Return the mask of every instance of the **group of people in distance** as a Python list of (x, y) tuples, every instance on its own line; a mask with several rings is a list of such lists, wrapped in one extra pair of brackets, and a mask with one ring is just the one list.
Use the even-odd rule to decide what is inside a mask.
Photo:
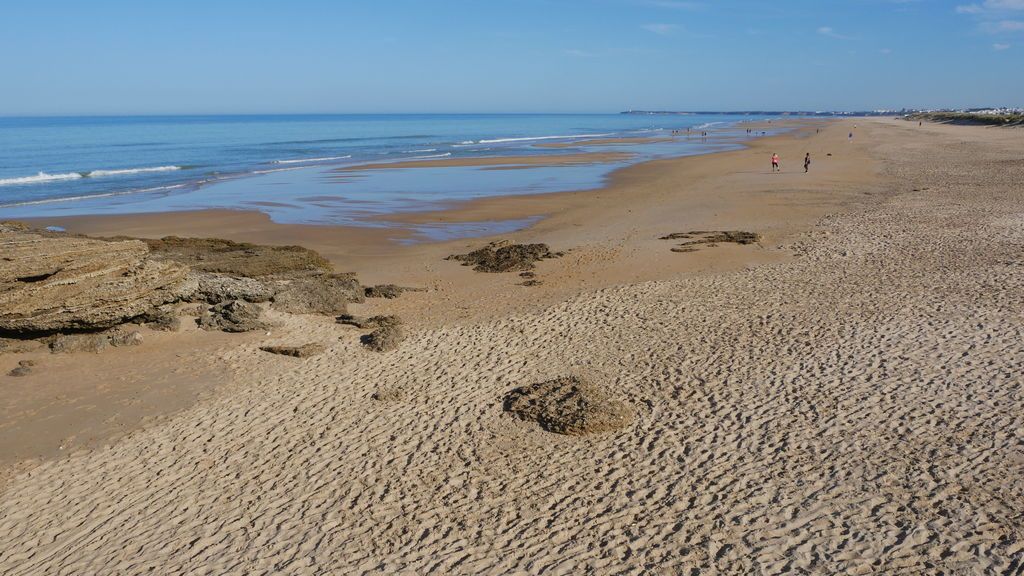
[[(779, 155), (773, 152), (771, 159), (772, 168), (772, 172), (781, 172), (780, 159)], [(811, 164), (811, 157), (810, 153), (806, 153), (804, 161), (804, 167), (805, 173), (809, 172), (809, 168)]]

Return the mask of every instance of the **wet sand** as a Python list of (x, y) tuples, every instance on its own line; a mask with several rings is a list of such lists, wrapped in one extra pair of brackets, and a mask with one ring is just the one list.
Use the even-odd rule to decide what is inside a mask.
[[(646, 163), (617, 171), (603, 190), (478, 200), (444, 212), (405, 215), (406, 222), (469, 221), (543, 214), (540, 223), (505, 237), (518, 242), (544, 242), (566, 255), (538, 263), (539, 286), (525, 288), (516, 274), (482, 274), (441, 258), (483, 245), (482, 239), (404, 246), (386, 240), (396, 232), (275, 225), (255, 213), (208, 213), (54, 220), (72, 231), (157, 236), (174, 233), (310, 246), (369, 283), (388, 281), (430, 289), (361, 305), (366, 313), (397, 313), (409, 319), (409, 338), (395, 351), (380, 355), (362, 350), (356, 330), (321, 317), (273, 314), (274, 334), (217, 350), (217, 365), (228, 373), (221, 387), (189, 408), (129, 433), (109, 447), (44, 462), (9, 479), (0, 493), (0, 573), (182, 573), (200, 567), (218, 573), (342, 572), (367, 573), (662, 572), (785, 573), (1013, 573), (1024, 552), (1024, 422), (1018, 379), (1024, 368), (1021, 247), (1024, 243), (1022, 132), (859, 119), (804, 125), (797, 133), (756, 140), (748, 150)], [(560, 436), (502, 413), (502, 399), (510, 389), (579, 373), (630, 402), (638, 416), (626, 429), (588, 437)], [(757, 232), (761, 243), (702, 245), (696, 252), (674, 253), (671, 233), (718, 230)], [(259, 344), (326, 344), (327, 353), (303, 361), (260, 352)], [(783, 174), (770, 174), (770, 153), (782, 155)], [(809, 175), (798, 166), (808, 150), (815, 160)]]
[(365, 170), (384, 169), (459, 167), (531, 166), (535, 167), (552, 166), (561, 166), (575, 164), (606, 163), (628, 160), (632, 155), (626, 152), (588, 152), (584, 153), (537, 156), (500, 156), (473, 158), (457, 158), (413, 160), (385, 163), (358, 164), (334, 169), (337, 173), (357, 172)]
[[(541, 148), (553, 148), (557, 149), (568, 148), (575, 148), (583, 146), (601, 146), (616, 145), (645, 144), (669, 142), (673, 141), (674, 138), (660, 137), (636, 138), (609, 138), (587, 139), (570, 142), (540, 143), (534, 146)], [(684, 135), (679, 137), (686, 137)]]

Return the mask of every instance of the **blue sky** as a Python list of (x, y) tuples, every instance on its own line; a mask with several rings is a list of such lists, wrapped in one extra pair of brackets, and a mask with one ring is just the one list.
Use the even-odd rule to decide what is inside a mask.
[(157, 1), (5, 1), (0, 20), (0, 78), (0, 115), (67, 114), (382, 112), (613, 112), (625, 109), (719, 110), (756, 109), (855, 109), (1024, 105), (1024, 0), (781, 0), (774, 2), (738, 0), (398, 0), (273, 2), (224, 0), (158, 2)]

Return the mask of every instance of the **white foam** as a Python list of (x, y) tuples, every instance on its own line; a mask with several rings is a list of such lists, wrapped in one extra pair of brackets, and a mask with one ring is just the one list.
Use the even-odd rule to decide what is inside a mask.
[(439, 158), (448, 157), (452, 155), (451, 153), (444, 153), (444, 154), (417, 156), (408, 158), (407, 160), (432, 159)]
[(323, 162), (351, 158), (351, 155), (344, 155), (346, 156), (327, 157), (315, 158), (301, 159), (279, 160), (272, 161), (275, 164), (287, 164), (302, 163)]
[(104, 169), (82, 172), (76, 172), (52, 174), (40, 172), (33, 176), (0, 179), (0, 186), (11, 185), (41, 183), (57, 181), (74, 180), (85, 178), (103, 177), (152, 172), (159, 172), (181, 170), (180, 166), (159, 166), (139, 168), (102, 170)]
[(103, 170), (96, 170), (82, 174), (88, 177), (99, 177), (132, 174), (154, 172), (176, 171), (181, 169), (181, 167), (172, 165), (167, 166), (147, 167), (142, 168)]
[(408, 153), (421, 153), (436, 152), (437, 150), (436, 148), (433, 148), (429, 149), (422, 149), (405, 151)]
[(696, 127), (695, 129), (699, 130), (703, 130), (717, 125), (726, 124), (726, 122), (709, 122)]
[(9, 208), (23, 206), (40, 205), (84, 200), (113, 197), (164, 190), (168, 190), (180, 188), (187, 186), (186, 184), (171, 185), (151, 188), (113, 192), (97, 194), (55, 198), (44, 199), (11, 203), (7, 204), (0, 204), (0, 208)]
[(11, 185), (41, 183), (55, 181), (79, 179), (83, 177), (82, 174), (75, 172), (70, 173), (50, 174), (44, 172), (40, 172), (34, 176), (16, 177), (14, 178), (0, 179), (0, 186)]
[(500, 143), (534, 141), (540, 140), (563, 139), (586, 138), (613, 136), (613, 134), (608, 133), (604, 133), (600, 134), (586, 134), (564, 135), (541, 136), (535, 137), (524, 137), (480, 140), (476, 143), (480, 144), (485, 144)]
[(258, 170), (250, 173), (256, 175), (274, 173), (279, 172), (299, 170), (305, 169), (311, 167), (301, 166), (296, 167), (289, 167), (272, 169), (262, 170)]

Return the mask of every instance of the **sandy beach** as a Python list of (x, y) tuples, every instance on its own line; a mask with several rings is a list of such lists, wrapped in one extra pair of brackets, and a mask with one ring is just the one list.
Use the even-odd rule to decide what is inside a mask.
[[(140, 347), (58, 357), (41, 351), (0, 355), (0, 374), (30, 358), (39, 370), (18, 380), (0, 375), (6, 394), (0, 405), (0, 574), (378, 574), (411, 573), (774, 574), (1019, 574), (1024, 564), (1024, 414), (1021, 394), (1024, 273), (1024, 139), (1020, 130), (911, 123), (893, 119), (785, 122), (792, 132), (754, 140), (743, 150), (641, 163), (615, 172), (601, 190), (477, 199), (442, 211), (389, 216), (395, 228), (284, 226), (257, 212), (228, 211), (47, 219), (34, 222), (92, 236), (213, 236), (254, 243), (307, 246), (367, 284), (393, 283), (425, 290), (351, 306), (356, 315), (401, 315), (409, 337), (393, 352), (371, 353), (360, 344), (360, 331), (326, 316), (265, 311), (273, 328), (240, 335), (197, 331), (150, 333)], [(506, 412), (510, 390), (572, 376), (590, 382), (625, 405), (632, 418), (619, 429), (578, 436), (555, 433)], [(535, 225), (500, 238), (515, 243), (541, 242), (564, 255), (538, 262), (530, 287), (518, 273), (486, 274), (447, 259), (499, 238), (408, 244), (401, 223), (466, 222), (539, 217)], [(308, 359), (261, 352), (259, 346), (321, 344), (326, 352)], [(621, 157), (611, 153), (565, 154), (565, 162), (608, 162)], [(748, 232), (757, 242), (737, 243), (719, 232)], [(774, 151), (782, 157), (783, 173), (772, 174), (768, 159)], [(808, 175), (801, 165), (806, 152), (814, 159)]]

